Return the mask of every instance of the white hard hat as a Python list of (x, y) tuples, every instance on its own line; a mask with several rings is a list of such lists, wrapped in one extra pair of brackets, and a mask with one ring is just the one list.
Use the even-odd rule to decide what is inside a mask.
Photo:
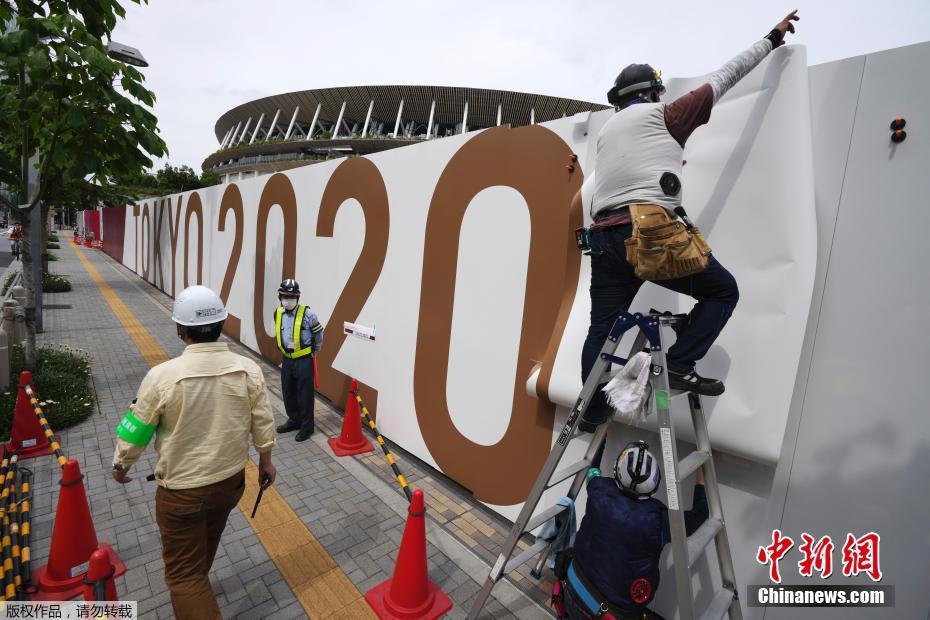
[(622, 491), (638, 499), (645, 499), (651, 496), (658, 488), (661, 478), (661, 473), (657, 461), (648, 449), (648, 445), (642, 441), (636, 441), (627, 445), (618, 457), (615, 466), (615, 480)]
[(185, 289), (176, 297), (171, 320), (181, 325), (188, 326), (195, 326), (212, 324), (226, 319), (228, 314), (220, 297), (213, 291), (207, 287), (199, 285), (194, 285)]

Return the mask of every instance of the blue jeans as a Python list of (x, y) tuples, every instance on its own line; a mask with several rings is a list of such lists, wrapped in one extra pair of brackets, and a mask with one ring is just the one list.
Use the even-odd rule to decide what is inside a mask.
[[(632, 223), (591, 233), (591, 322), (582, 353), (582, 380), (586, 379), (591, 370), (617, 316), (628, 309), (644, 281), (636, 276), (632, 267), (626, 260), (624, 241), (632, 235)], [(687, 324), (682, 327), (675, 343), (667, 352), (668, 369), (678, 373), (686, 373), (694, 369), (696, 361), (703, 358), (729, 319), (740, 295), (735, 279), (712, 255), (705, 271), (683, 278), (655, 281), (657, 285), (695, 298), (698, 302), (691, 310)], [(588, 421), (598, 423), (607, 417), (608, 409), (602, 392), (598, 390), (585, 415)]]

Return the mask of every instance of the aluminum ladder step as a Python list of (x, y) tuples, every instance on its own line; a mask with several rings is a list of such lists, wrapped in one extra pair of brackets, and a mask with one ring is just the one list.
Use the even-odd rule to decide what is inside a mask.
[(688, 479), (699, 468), (706, 462), (710, 455), (708, 452), (696, 450), (680, 461), (678, 469), (679, 473), (679, 482)]
[(550, 489), (560, 483), (572, 477), (578, 473), (587, 469), (590, 467), (590, 461), (587, 459), (583, 459), (565, 468), (554, 473), (552, 477), (547, 484), (545, 488)]
[(728, 588), (724, 588), (715, 594), (708, 607), (701, 616), (701, 620), (722, 620), (726, 615), (734, 599), (734, 592)]
[(510, 573), (520, 566), (524, 564), (548, 547), (549, 542), (542, 539), (537, 539), (535, 543), (523, 551), (518, 555), (506, 563), (503, 573), (505, 575)]
[(565, 511), (567, 507), (559, 504), (557, 504), (543, 511), (529, 520), (524, 530), (525, 534), (531, 532), (553, 518)]
[(717, 534), (723, 528), (723, 523), (717, 519), (709, 517), (698, 529), (695, 533), (687, 538), (688, 567), (693, 567), (704, 551)]

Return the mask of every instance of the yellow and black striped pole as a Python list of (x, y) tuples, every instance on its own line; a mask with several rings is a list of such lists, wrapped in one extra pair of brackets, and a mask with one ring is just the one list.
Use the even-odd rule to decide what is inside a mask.
[(14, 600), (21, 600), (22, 586), (23, 582), (22, 577), (22, 572), (21, 521), (20, 512), (22, 505), (22, 490), (18, 483), (21, 476), (18, 471), (14, 473), (12, 493), (8, 513), (10, 517), (10, 525), (14, 579)]
[[(20, 530), (17, 513), (17, 507), (15, 503), (12, 503), (9, 517), (10, 521), (11, 551), (13, 570), (13, 584), (12, 597), (15, 599), (22, 583), (21, 572), (20, 537)], [(6, 593), (10, 594), (9, 588)]]
[(379, 444), (389, 463), (396, 478), (403, 490), (408, 501), (412, 501), (412, 493), (408, 486), (406, 479), (400, 471), (387, 445), (372, 419), (360, 395), (356, 392), (355, 397), (360, 407), (361, 412), (370, 428), (375, 435)]
[(19, 507), (19, 522), (21, 566), (21, 584), (18, 589), (21, 600), (28, 600), (30, 595), (36, 591), (31, 581), (31, 554), (30, 549), (31, 527), (31, 520), (30, 515), (32, 494), (30, 481), (32, 477), (32, 471), (26, 468), (19, 468), (21, 483), (18, 499)]
[(8, 601), (13, 600), (15, 595), (14, 574), (12, 556), (12, 545), (10, 533), (10, 524), (8, 515), (4, 513), (2, 521), (2, 544), (3, 568), (3, 598)]
[[(0, 590), (0, 600), (6, 601), (6, 592), (5, 585), (7, 577), (7, 572), (5, 564), (3, 561), (3, 553), (5, 549), (0, 549), (0, 584), (2, 584), (2, 590)], [(0, 466), (0, 488), (6, 490), (6, 474), (9, 469), (10, 458), (4, 448), (4, 457)], [(3, 502), (8, 496), (0, 495), (0, 545), (2, 545), (2, 518), (5, 516), (6, 512)]]
[(3, 458), (1, 463), (0, 461), (0, 487), (5, 484), (6, 476), (9, 466), (10, 460), (10, 456), (5, 447), (4, 446), (3, 454)]
[(41, 427), (57, 459), (59, 466), (63, 467), (67, 460), (57, 440), (55, 439), (53, 431), (49, 425), (41, 408), (38, 399), (33, 390), (31, 385), (27, 384), (24, 388), (40, 424)]
[(13, 600), (16, 592), (12, 542), (10, 523), (10, 512), (12, 485), (17, 466), (18, 456), (14, 453), (9, 462), (6, 474), (3, 480), (3, 488), (0, 494), (0, 514), (2, 514), (2, 525), (0, 529), (3, 564), (3, 594), (4, 600)]
[(2, 484), (2, 493), (0, 493), (0, 515), (4, 515), (8, 512), (13, 490), (13, 483), (17, 469), (18, 463), (18, 456), (15, 452), (8, 460), (2, 480), (0, 480), (0, 484)]

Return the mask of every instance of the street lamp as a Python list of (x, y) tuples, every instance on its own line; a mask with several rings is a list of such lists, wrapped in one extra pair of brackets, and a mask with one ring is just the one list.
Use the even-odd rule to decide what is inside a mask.
[(116, 42), (112, 41), (107, 43), (107, 53), (110, 58), (135, 66), (142, 67), (149, 67), (148, 63), (140, 51), (136, 48)]

